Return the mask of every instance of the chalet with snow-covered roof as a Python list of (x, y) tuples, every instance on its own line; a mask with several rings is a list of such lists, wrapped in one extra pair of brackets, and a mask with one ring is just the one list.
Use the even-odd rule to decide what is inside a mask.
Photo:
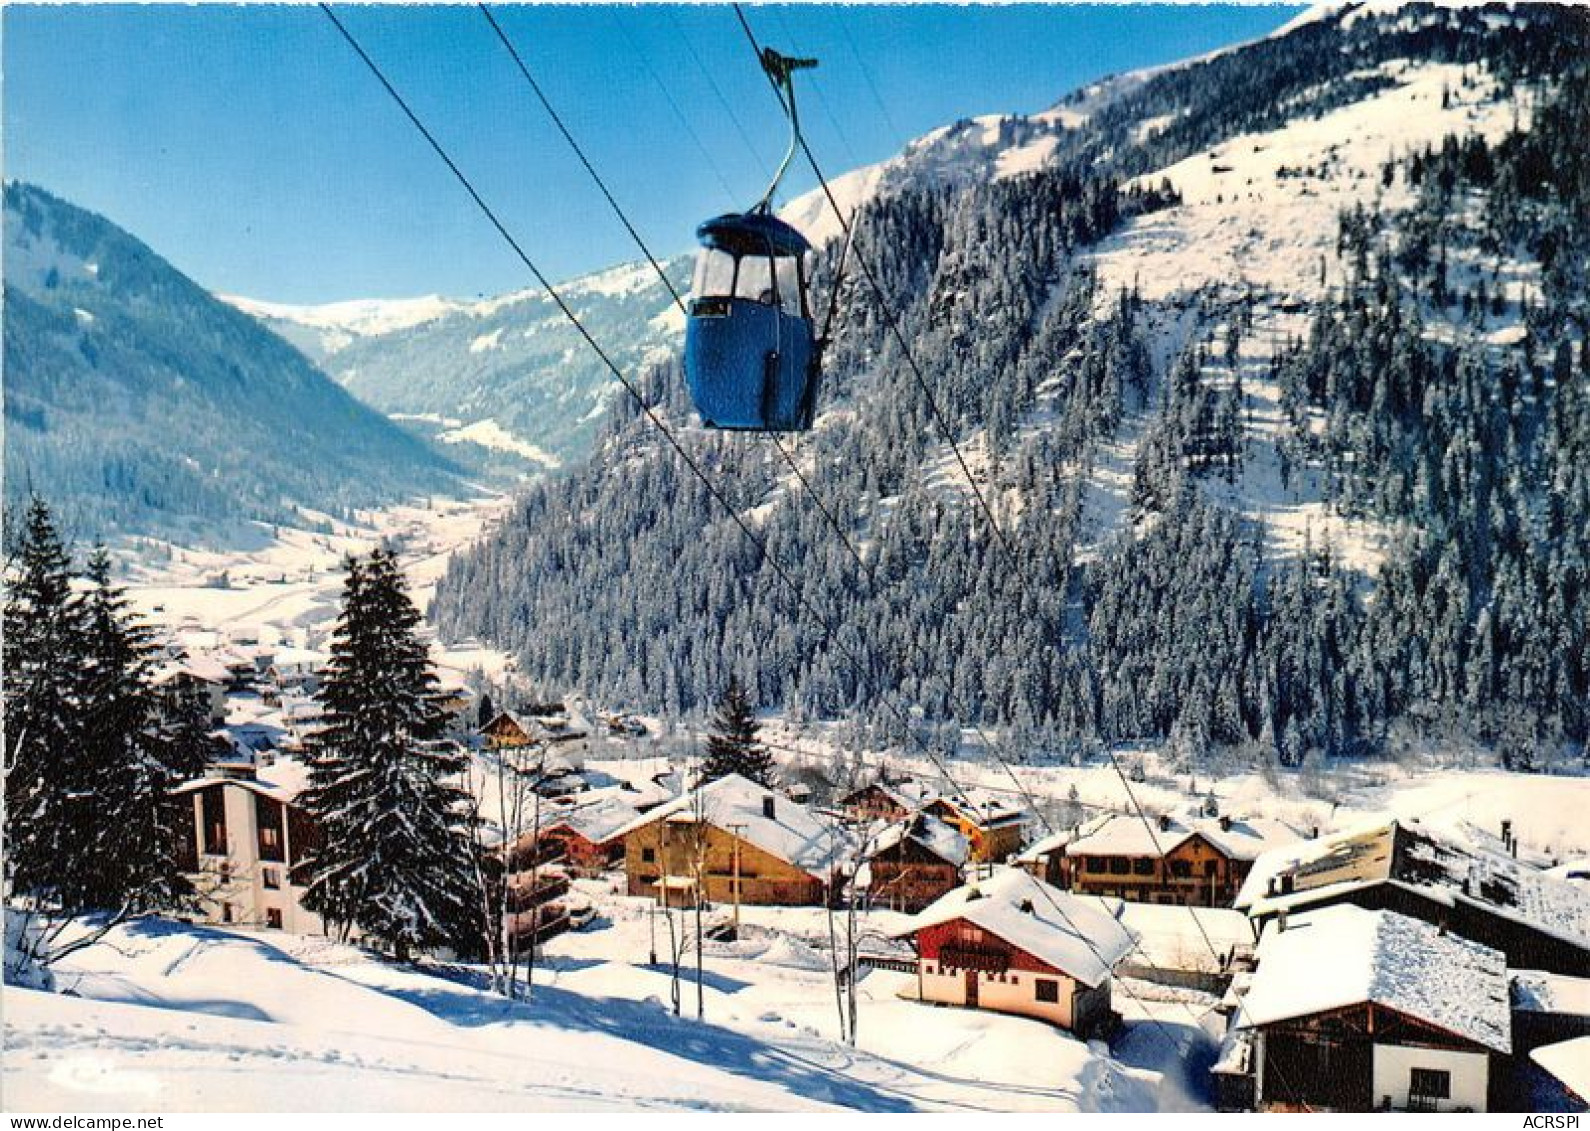
[(295, 693), (311, 696), (318, 690), (321, 672), (330, 659), (328, 654), (317, 650), (298, 647), (283, 647), (275, 651), (266, 675), (273, 694)]
[(825, 821), (808, 808), (739, 775), (727, 775), (649, 811), (611, 835), (623, 839), (628, 894), (659, 897), (672, 906), (693, 906), (698, 902), (815, 906), (828, 903), (852, 844), (848, 833), (835, 822)]
[(907, 777), (894, 777), (884, 773), (875, 781), (853, 791), (840, 800), (840, 807), (847, 820), (860, 824), (866, 824), (877, 821), (898, 821), (923, 809), (940, 796), (940, 791), (921, 781)]
[(541, 815), (542, 827), (538, 840), (547, 851), (544, 855), (546, 859), (562, 863), (577, 874), (596, 875), (607, 870), (623, 860), (624, 846), (620, 831), (642, 816), (637, 810), (611, 794), (592, 800), (581, 800), (586, 796), (577, 794), (571, 804), (553, 804)]
[(152, 682), (158, 693), (167, 697), (185, 696), (200, 705), (213, 726), (223, 725), (227, 716), (227, 699), (232, 680), (231, 674), (225, 666), (216, 660), (203, 656), (195, 658), (182, 658), (163, 665), (154, 674)]
[(1112, 1021), (1111, 990), (1113, 970), (1135, 944), (1129, 931), (1100, 906), (1048, 886), (1019, 869), (1007, 868), (944, 895), (893, 934), (912, 940), (917, 952), (917, 997), (924, 1002), (982, 1009), (1040, 1019), (1086, 1038), (1107, 1028)]
[(488, 749), (498, 750), (537, 747), (556, 749), (566, 758), (582, 766), (589, 737), (589, 729), (582, 719), (567, 712), (559, 704), (523, 711), (500, 711), (480, 728), (479, 733)]
[(1278, 918), (1266, 926), (1257, 951), (1257, 967), (1234, 1020), (1234, 1031), (1216, 1066), (1223, 1098), (1236, 1093), (1231, 1080), (1246, 1077), (1253, 1109), (1264, 1111), (1488, 1111), (1506, 1080), (1512, 1046), (1506, 957), (1499, 951), (1394, 912), (1341, 905)]
[(1022, 846), (1027, 816), (1024, 809), (987, 790), (975, 789), (938, 796), (924, 806), (924, 810), (951, 825), (968, 840), (972, 861), (980, 863), (1002, 862), (1018, 852)]
[(1256, 859), (1265, 851), (1299, 841), (1298, 832), (1282, 822), (1267, 818), (1189, 817), (1164, 814), (1146, 819), (1136, 814), (1111, 814), (1086, 825), (1064, 846), (1057, 861), (1062, 886), (1074, 892), (1141, 902), (1229, 907)]
[(879, 822), (862, 834), (865, 870), (857, 882), (865, 881), (866, 901), (871, 907), (910, 912), (919, 911), (960, 885), (962, 870), (970, 858), (970, 845), (958, 831), (937, 818), (924, 813), (917, 813), (895, 820)]
[(192, 819), (178, 822), (178, 867), (189, 876), (198, 894), (200, 914), (205, 921), (312, 934), (324, 932), (320, 918), (300, 905), (305, 886), (302, 863), (321, 843), (317, 825), (297, 801), (308, 780), (308, 769), (295, 759), (281, 758), (261, 765), (231, 768), (184, 783), (175, 790), (177, 797), (190, 799)]
[(1264, 854), (1256, 861), (1234, 904), (1261, 925), (1284, 913), (1345, 903), (1368, 908), (1394, 910), (1504, 952), (1511, 966), (1579, 977), (1590, 976), (1590, 892), (1583, 886), (1552, 877), (1509, 856), (1439, 834), (1416, 822), (1393, 820), (1369, 824)]
[(1076, 829), (1069, 828), (1053, 832), (1027, 845), (1011, 862), (1036, 878), (1062, 889), (1066, 887), (1065, 848), (1078, 835)]

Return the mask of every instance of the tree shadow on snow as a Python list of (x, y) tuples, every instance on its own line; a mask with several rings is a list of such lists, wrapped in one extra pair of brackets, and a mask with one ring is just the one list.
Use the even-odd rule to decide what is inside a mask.
[[(514, 1022), (553, 1026), (608, 1035), (739, 1076), (781, 1087), (797, 1096), (866, 1112), (914, 1111), (914, 1104), (906, 1097), (888, 1093), (736, 1031), (672, 1015), (656, 1003), (614, 998), (596, 998), (546, 985), (536, 985), (530, 1001), (510, 1001), (479, 990), (424, 989), (413, 987), (384, 988), (384, 993), (425, 1010), (450, 1023), (467, 1026)], [(744, 986), (732, 979), (718, 978), (725, 985)], [(462, 981), (471, 985), (477, 980), (473, 972)], [(450, 969), (446, 976), (455, 977), (460, 971)]]
[(674, 1017), (657, 1004), (612, 998), (593, 998), (550, 987), (536, 989), (538, 1006), (567, 1026), (611, 1035), (742, 1077), (779, 1086), (798, 1096), (865, 1112), (902, 1112), (916, 1110), (910, 1099), (872, 1086), (751, 1037), (705, 1022)]

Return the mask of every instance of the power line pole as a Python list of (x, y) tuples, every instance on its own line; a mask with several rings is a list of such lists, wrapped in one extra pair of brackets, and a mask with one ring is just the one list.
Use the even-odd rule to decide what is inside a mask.
[(741, 832), (748, 827), (742, 823), (726, 825), (733, 838), (733, 871), (732, 884), (734, 937), (737, 941), (740, 936), (741, 874)]

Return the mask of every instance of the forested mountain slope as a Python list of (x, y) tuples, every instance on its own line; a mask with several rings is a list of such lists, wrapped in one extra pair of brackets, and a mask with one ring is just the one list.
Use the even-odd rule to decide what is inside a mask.
[(6, 505), (9, 511), (32, 490), (45, 497), (80, 538), (126, 533), (222, 533), (246, 519), (302, 522), (299, 506), (327, 513), (458, 485), (453, 464), (339, 388), (296, 350), (245, 315), (216, 299), (115, 224), (31, 186), (12, 181), (5, 186), (4, 392)]
[[(931, 740), (971, 721), (1011, 726), (1017, 750), (1077, 752), (1099, 742), (1168, 738), (1190, 756), (1226, 744), (1285, 760), (1385, 750), (1402, 732), (1463, 732), (1520, 760), (1583, 745), (1590, 656), (1590, 355), (1585, 304), (1590, 192), (1582, 143), (1590, 14), (1568, 7), (1408, 8), (1387, 14), (1344, 8), (1250, 45), (1078, 94), (1051, 110), (1031, 172), (997, 161), (968, 183), (915, 186), (897, 169), (861, 197), (860, 245), (888, 295), (887, 310), (855, 272), (848, 276), (817, 429), (792, 447), (816, 498), (802, 487), (766, 438), (700, 432), (673, 360), (644, 371), (647, 394), (801, 587), (798, 598), (628, 403), (615, 402), (588, 468), (532, 491), (497, 538), (455, 561), (433, 608), (444, 634), (482, 636), (513, 649), (532, 678), (616, 702), (678, 712), (696, 710), (734, 672), (767, 704), (799, 716), (859, 714), (888, 742), (913, 711)], [(997, 534), (974, 499), (940, 425), (952, 434), (998, 524)], [(898, 315), (914, 370), (888, 326)]]

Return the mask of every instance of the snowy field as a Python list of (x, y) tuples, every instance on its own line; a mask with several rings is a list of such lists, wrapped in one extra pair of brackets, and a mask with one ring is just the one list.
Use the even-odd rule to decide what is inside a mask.
[[(751, 925), (739, 944), (708, 944), (703, 985), (705, 1021), (697, 1021), (694, 973), (682, 985), (684, 1018), (672, 1017), (669, 969), (648, 964), (651, 919), (647, 902), (612, 895), (592, 882), (580, 886), (605, 912), (592, 929), (555, 939), (536, 976), (533, 1001), (512, 1003), (472, 987), (468, 971), (453, 969), (441, 977), (399, 968), (333, 942), (153, 922), (120, 930), (104, 945), (78, 954), (57, 977), (68, 996), (5, 988), (5, 1090), (11, 1110), (926, 1110), (1137, 1111), (1201, 1106), (1183, 1093), (1181, 1058), (1212, 1056), (1211, 1040), (1193, 1024), (1208, 1008), (1157, 1002), (1130, 1009), (1118, 1059), (1036, 1022), (902, 1001), (909, 976), (875, 971), (863, 977), (859, 1049), (837, 1043), (833, 987), (825, 956), (802, 937), (822, 920), (821, 912), (760, 910), (747, 923), (792, 917), (791, 929)], [(1156, 1068), (1176, 1064), (1168, 1081)]]

